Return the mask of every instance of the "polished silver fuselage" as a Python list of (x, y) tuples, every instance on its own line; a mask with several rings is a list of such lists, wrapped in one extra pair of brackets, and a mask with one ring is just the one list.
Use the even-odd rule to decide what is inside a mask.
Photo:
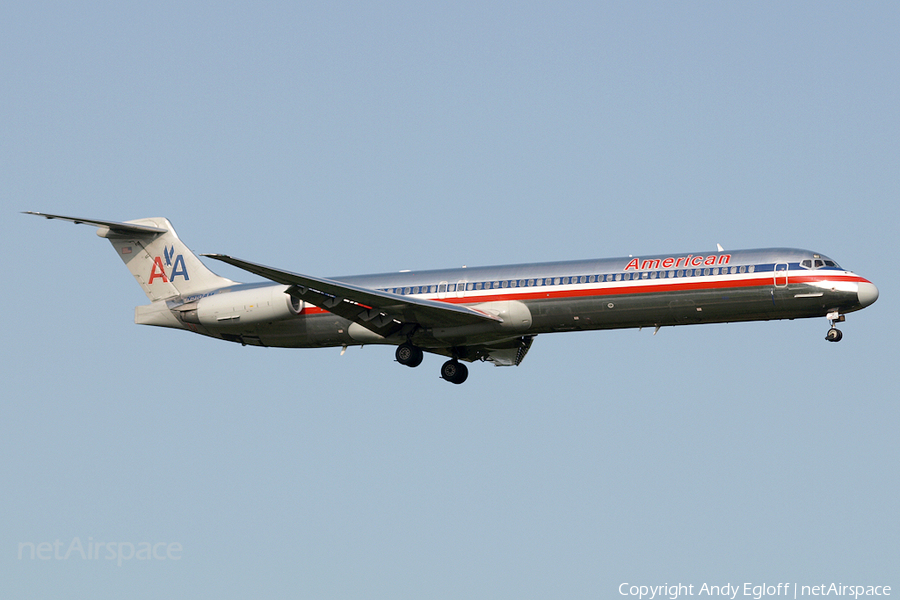
[[(498, 326), (457, 332), (419, 329), (394, 338), (378, 336), (341, 317), (311, 305), (297, 305), (294, 317), (279, 320), (225, 319), (214, 324), (181, 324), (199, 333), (251, 345), (286, 347), (322, 347), (381, 343), (398, 344), (408, 340), (426, 349), (454, 347), (554, 332), (816, 317), (856, 311), (873, 302), (878, 293), (870, 282), (817, 253), (800, 249), (777, 248), (769, 249), (649, 256), (335, 277), (334, 281), (396, 295), (508, 311), (517, 321), (506, 330)], [(216, 290), (209, 294), (222, 294), (271, 286), (281, 292), (288, 288), (280, 284), (244, 284)], [(168, 306), (176, 313), (179, 306), (196, 298), (171, 299)]]

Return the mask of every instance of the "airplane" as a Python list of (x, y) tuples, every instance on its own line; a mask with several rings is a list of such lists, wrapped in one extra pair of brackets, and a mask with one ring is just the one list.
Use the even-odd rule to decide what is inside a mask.
[(439, 372), (444, 380), (461, 385), (468, 376), (467, 362), (487, 361), (499, 366), (520, 365), (537, 335), (556, 332), (653, 327), (655, 335), (661, 327), (693, 324), (826, 317), (830, 325), (825, 340), (839, 342), (843, 334), (836, 326), (847, 314), (875, 303), (880, 293), (874, 284), (818, 252), (789, 248), (776, 248), (705, 252), (391, 273), (324, 278), (294, 273), (221, 254), (201, 255), (232, 265), (270, 281), (261, 283), (238, 283), (213, 273), (180, 239), (166, 218), (147, 218), (121, 222), (70, 217), (26, 211), (32, 215), (96, 226), (98, 236), (109, 240), (151, 302), (135, 308), (135, 323), (185, 330), (243, 345), (298, 348), (341, 347), (343, 353), (350, 345), (394, 344), (396, 361), (411, 368), (420, 365), (426, 352), (448, 357)]

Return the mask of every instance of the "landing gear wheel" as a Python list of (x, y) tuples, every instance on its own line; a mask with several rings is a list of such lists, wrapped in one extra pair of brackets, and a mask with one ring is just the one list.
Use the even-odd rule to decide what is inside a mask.
[(416, 367), (421, 364), (423, 357), (423, 352), (420, 348), (408, 343), (404, 343), (397, 347), (395, 354), (395, 359), (401, 364), (410, 367)]
[(456, 384), (461, 384), (467, 379), (468, 373), (467, 367), (463, 364), (459, 363), (455, 358), (444, 363), (441, 369), (441, 377), (450, 382)]
[(826, 340), (830, 342), (839, 342), (842, 338), (842, 332), (836, 328), (832, 327), (826, 334)]

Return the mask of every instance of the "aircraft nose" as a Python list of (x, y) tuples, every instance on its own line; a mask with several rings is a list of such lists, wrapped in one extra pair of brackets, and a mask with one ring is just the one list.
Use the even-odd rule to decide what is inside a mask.
[(879, 292), (876, 286), (869, 282), (862, 282), (858, 284), (858, 301), (863, 308), (872, 304), (879, 298)]

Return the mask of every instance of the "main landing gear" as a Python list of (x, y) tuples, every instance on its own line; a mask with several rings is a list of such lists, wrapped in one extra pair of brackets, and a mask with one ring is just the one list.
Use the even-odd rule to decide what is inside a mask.
[[(410, 367), (416, 367), (421, 364), (423, 357), (423, 352), (420, 348), (409, 343), (404, 343), (397, 347), (395, 354), (396, 361), (401, 364)], [(441, 368), (441, 377), (447, 381), (456, 384), (461, 384), (467, 379), (468, 373), (467, 367), (454, 358), (444, 363)]]
[(456, 384), (461, 384), (467, 379), (468, 373), (467, 367), (454, 358), (444, 363), (441, 368), (441, 377), (447, 381)]
[(839, 342), (842, 338), (842, 332), (835, 327), (836, 323), (845, 321), (845, 316), (840, 314), (836, 311), (828, 313), (827, 317), (831, 326), (826, 335), (826, 340), (830, 342)]
[(403, 343), (396, 349), (395, 356), (396, 360), (401, 364), (410, 367), (416, 367), (421, 364), (423, 357), (423, 351), (418, 347), (408, 343)]

